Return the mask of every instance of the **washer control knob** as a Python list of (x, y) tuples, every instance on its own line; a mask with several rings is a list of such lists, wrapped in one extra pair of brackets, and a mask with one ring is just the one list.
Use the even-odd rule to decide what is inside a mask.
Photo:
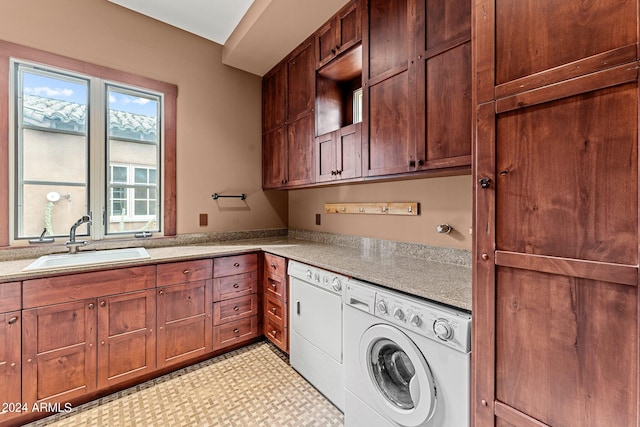
[(413, 315), (412, 313), (409, 319), (410, 324), (416, 327), (418, 327), (421, 325), (422, 321), (422, 320), (419, 315), (414, 313)]
[(379, 313), (382, 314), (387, 314), (388, 312), (388, 308), (385, 301), (381, 300), (379, 301), (378, 301), (376, 306)]
[(332, 282), (332, 286), (335, 291), (341, 291), (342, 289), (342, 285), (341, 281), (338, 277), (334, 277)]
[(307, 270), (306, 272), (306, 276), (308, 279), (312, 279), (313, 274), (311, 270)]
[(398, 320), (404, 320), (405, 316), (405, 315), (401, 308), (397, 307), (393, 310), (393, 316)]
[(440, 319), (435, 320), (433, 326), (433, 330), (436, 336), (443, 341), (447, 341), (453, 338), (454, 334), (453, 329), (450, 324), (446, 319), (438, 318)]

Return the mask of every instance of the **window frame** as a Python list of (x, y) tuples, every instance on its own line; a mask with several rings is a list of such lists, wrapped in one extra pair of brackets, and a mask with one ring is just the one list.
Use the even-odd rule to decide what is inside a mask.
[[(0, 173), (0, 193), (4, 193), (6, 197), (0, 197), (0, 247), (21, 243), (22, 239), (13, 241), (10, 218), (13, 213), (12, 201), (8, 194), (12, 194), (10, 174), (14, 172), (10, 154), (13, 141), (13, 130), (8, 126), (11, 122), (10, 115), (13, 111), (13, 102), (11, 98), (10, 81), (12, 59), (26, 62), (41, 64), (45, 67), (99, 78), (107, 82), (159, 93), (163, 95), (163, 115), (161, 125), (164, 141), (163, 148), (163, 162), (160, 166), (161, 197), (164, 204), (161, 220), (163, 225), (164, 236), (176, 236), (176, 117), (177, 85), (110, 68), (5, 41), (0, 40), (0, 129), (8, 129), (8, 132), (0, 132), (0, 169), (10, 173)], [(90, 155), (91, 167), (97, 166), (95, 156)], [(131, 236), (114, 234), (114, 238), (128, 238)], [(95, 188), (91, 187), (90, 194), (95, 198)]]

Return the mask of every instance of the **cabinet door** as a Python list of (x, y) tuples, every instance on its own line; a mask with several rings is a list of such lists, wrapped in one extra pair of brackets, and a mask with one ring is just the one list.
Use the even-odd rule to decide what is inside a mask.
[[(500, 84), (564, 65), (583, 74), (591, 67), (570, 63), (593, 56), (599, 67), (609, 67), (635, 59), (637, 55), (635, 49), (628, 50), (624, 48), (637, 43), (638, 1), (599, 1), (586, 4), (567, 1), (541, 2), (528, 1), (495, 2), (495, 25), (496, 37), (495, 49), (496, 83)], [(600, 54), (603, 58), (594, 57)]]
[(368, 138), (363, 136), (363, 140), (368, 142), (365, 159), (364, 174), (368, 176), (384, 175), (408, 172), (415, 163), (412, 159), (415, 146), (409, 124), (410, 103), (408, 81), (408, 70), (368, 87), (365, 95), (365, 114), (369, 117), (364, 120), (367, 124)]
[(58, 403), (62, 405), (72, 399), (95, 391), (97, 386), (96, 341), (97, 309), (95, 299), (91, 299), (26, 310), (23, 311), (23, 356), (23, 376), (22, 401), (31, 406), (37, 402)]
[(361, 41), (361, 10), (359, 1), (356, 0), (347, 5), (340, 11), (338, 13), (335, 20), (336, 24), (336, 47), (337, 53), (342, 52)]
[(315, 119), (312, 113), (292, 123), (287, 126), (287, 137), (288, 175), (286, 179), (286, 186), (293, 186), (307, 184), (313, 182), (315, 177), (313, 157), (314, 143), (314, 125)]
[(386, 0), (367, 0), (367, 6), (363, 42), (365, 60), (363, 65), (364, 87), (364, 123), (368, 124), (363, 132), (363, 140), (369, 143), (362, 148), (365, 155), (363, 174), (367, 176), (383, 175), (407, 172), (415, 165), (415, 144), (410, 115), (415, 99), (414, 94), (409, 91), (409, 52), (410, 48), (409, 37), (411, 25), (408, 0), (401, 0), (390, 2)]
[(361, 150), (362, 146), (361, 129), (361, 123), (358, 123), (342, 128), (336, 132), (336, 171), (338, 179), (345, 179), (354, 178), (362, 176), (362, 167)]
[[(21, 406), (21, 356), (20, 352), (21, 344), (21, 311), (0, 313), (0, 404), (6, 404), (10, 406), (6, 407), (0, 408), (0, 423), (20, 414)], [(4, 414), (1, 410), (7, 410)]]
[(284, 125), (286, 118), (286, 66), (282, 63), (277, 66), (267, 75), (263, 78), (263, 98), (262, 102), (263, 122), (262, 133), (266, 133)]
[(286, 126), (283, 126), (263, 135), (263, 163), (262, 167), (263, 183), (263, 189), (268, 189), (281, 188), (285, 183), (287, 168), (287, 141)]
[(337, 43), (336, 38), (336, 34), (335, 19), (331, 19), (322, 27), (316, 32), (316, 58), (317, 62), (316, 67), (320, 68), (328, 62), (335, 56)]
[(316, 173), (316, 182), (325, 182), (333, 180), (336, 178), (336, 155), (335, 132), (331, 132), (320, 136), (315, 139), (315, 151)]
[(288, 69), (287, 76), (287, 121), (292, 122), (313, 111), (315, 103), (315, 62), (314, 47), (309, 39), (294, 52), (292, 57), (288, 61), (287, 65)]
[(98, 298), (98, 387), (103, 388), (150, 373), (156, 368), (155, 331), (155, 290), (147, 290), (126, 294)]
[(157, 305), (158, 326), (157, 343), (158, 352), (157, 360), (159, 368), (179, 363), (202, 355), (212, 351), (212, 279), (208, 280), (164, 287), (158, 290)]
[(471, 67), (471, 2), (467, 0), (454, 0), (443, 2), (419, 0), (416, 7), (415, 66), (416, 100), (416, 151), (417, 169), (437, 169), (457, 167), (469, 167), (471, 163), (471, 148), (472, 110), (471, 87), (472, 74)]

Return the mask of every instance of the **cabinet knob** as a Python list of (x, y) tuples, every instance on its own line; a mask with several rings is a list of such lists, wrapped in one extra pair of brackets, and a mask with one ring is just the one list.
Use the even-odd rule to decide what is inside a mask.
[(237, 268), (238, 266), (239, 268), (240, 264), (236, 262), (236, 263), (233, 264), (233, 266)]
[(183, 272), (184, 275), (188, 275), (192, 272), (188, 269), (185, 269)]
[(102, 307), (106, 307), (107, 304), (105, 300), (103, 300), (100, 302), (100, 306)]
[(237, 306), (234, 306), (234, 311), (238, 311), (239, 310), (239, 306), (235, 305)]
[(481, 257), (483, 260), (487, 260), (489, 259), (489, 255), (487, 253), (483, 253), (481, 256)]
[(272, 311), (274, 315), (277, 313), (277, 308), (274, 307), (270, 310)]
[(271, 287), (274, 289), (278, 288), (277, 287), (277, 284), (275, 283), (271, 283)]
[(239, 333), (239, 329), (236, 328), (233, 330), (234, 334), (238, 334)]
[(164, 291), (162, 290), (160, 290), (159, 293), (160, 296), (163, 296), (164, 295)]
[(331, 49), (332, 54), (335, 54), (336, 53), (336, 49)]
[(271, 268), (275, 269), (276, 267), (277, 266), (273, 263), (270, 264)]
[(418, 164), (419, 166), (423, 166), (425, 162), (423, 161), (425, 160), (420, 159), (419, 161), (418, 159)]
[(12, 317), (8, 320), (8, 324), (11, 325), (16, 323), (18, 319), (18, 316), (14, 316)]
[(276, 330), (272, 330), (272, 333), (273, 337), (276, 337), (277, 331)]
[(238, 289), (239, 288), (239, 284), (238, 283), (234, 283), (236, 284), (233, 284), (233, 288)]
[(415, 160), (410, 160), (409, 162), (409, 166), (411, 167), (415, 167), (416, 163)]
[(490, 185), (492, 180), (490, 179), (492, 178), (485, 177), (478, 180), (482, 189), (486, 189), (489, 188)]
[(95, 304), (94, 303), (90, 303), (88, 306), (89, 309), (93, 309), (95, 306)]

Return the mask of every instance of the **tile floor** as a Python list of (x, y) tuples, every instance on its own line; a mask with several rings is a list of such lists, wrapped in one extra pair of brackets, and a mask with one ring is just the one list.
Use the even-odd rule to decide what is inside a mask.
[(149, 381), (77, 407), (67, 414), (57, 414), (27, 425), (31, 427), (52, 426), (58, 427), (79, 426), (205, 426), (278, 427), (343, 426), (343, 414), (289, 366), (285, 356), (273, 345), (265, 341), (254, 344)]

